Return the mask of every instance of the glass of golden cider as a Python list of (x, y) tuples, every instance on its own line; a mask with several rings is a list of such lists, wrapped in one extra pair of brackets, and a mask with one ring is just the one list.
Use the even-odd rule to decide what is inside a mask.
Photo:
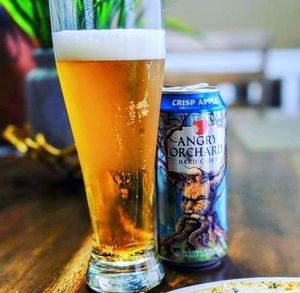
[(86, 276), (88, 286), (98, 292), (136, 292), (148, 290), (160, 283), (164, 275), (163, 269), (159, 262), (154, 248), (153, 231), (153, 206), (155, 154), (165, 54), (165, 33), (163, 29), (162, 4), (160, 0), (50, 0), (52, 35), (58, 73), (70, 122), (82, 169), (93, 231), (93, 246)]

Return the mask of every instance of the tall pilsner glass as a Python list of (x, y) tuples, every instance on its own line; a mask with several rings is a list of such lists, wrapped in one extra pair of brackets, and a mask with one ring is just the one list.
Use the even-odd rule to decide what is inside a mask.
[(165, 35), (162, 29), (162, 8), (160, 0), (50, 0), (50, 6), (54, 48), (58, 73), (82, 169), (93, 230), (93, 246), (86, 276), (87, 284), (93, 289), (100, 292), (135, 292), (147, 290), (155, 286), (162, 280), (164, 273), (155, 253), (153, 235), (153, 221), (154, 163), (165, 53)]

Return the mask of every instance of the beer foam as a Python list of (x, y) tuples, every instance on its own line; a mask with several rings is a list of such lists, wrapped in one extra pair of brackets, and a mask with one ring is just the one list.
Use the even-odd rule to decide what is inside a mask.
[(165, 56), (165, 32), (161, 30), (129, 29), (114, 29), (112, 30), (89, 30), (67, 31), (56, 32), (52, 34), (56, 58), (58, 60), (98, 61), (103, 60), (142, 60), (163, 59)]

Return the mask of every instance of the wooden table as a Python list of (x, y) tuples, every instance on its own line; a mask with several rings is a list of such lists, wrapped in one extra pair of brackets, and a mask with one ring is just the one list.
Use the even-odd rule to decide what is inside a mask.
[[(8, 157), (0, 159), (0, 292), (31, 292), (91, 292), (85, 285), (84, 276), (91, 243), (89, 218), (83, 189), (63, 181), (59, 175), (53, 173), (42, 166), (25, 158)], [(229, 133), (229, 219), (230, 223), (229, 238), (229, 254), (220, 266), (207, 270), (186, 269), (181, 271), (166, 267), (166, 278), (162, 284), (151, 292), (162, 292), (172, 289), (210, 281), (244, 277), (265, 276), (300, 276), (300, 152), (273, 152), (251, 153), (242, 146), (234, 134)]]

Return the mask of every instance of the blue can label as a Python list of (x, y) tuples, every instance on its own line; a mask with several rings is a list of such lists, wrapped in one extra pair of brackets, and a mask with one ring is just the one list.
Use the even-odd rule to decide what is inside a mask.
[[(220, 100), (211, 100), (218, 109), (206, 107), (206, 110), (199, 109), (199, 105), (204, 104), (205, 100), (200, 97), (193, 103), (189, 102), (189, 106), (185, 106), (184, 112), (165, 111), (161, 113), (159, 129), (156, 174), (157, 207), (158, 233), (157, 237), (159, 254), (163, 258), (173, 262), (185, 264), (210, 262), (224, 256), (227, 251), (226, 188), (226, 112), (224, 104), (221, 108)], [(194, 103), (198, 104), (198, 111), (195, 112)], [(168, 99), (168, 102), (172, 105), (172, 99)]]

